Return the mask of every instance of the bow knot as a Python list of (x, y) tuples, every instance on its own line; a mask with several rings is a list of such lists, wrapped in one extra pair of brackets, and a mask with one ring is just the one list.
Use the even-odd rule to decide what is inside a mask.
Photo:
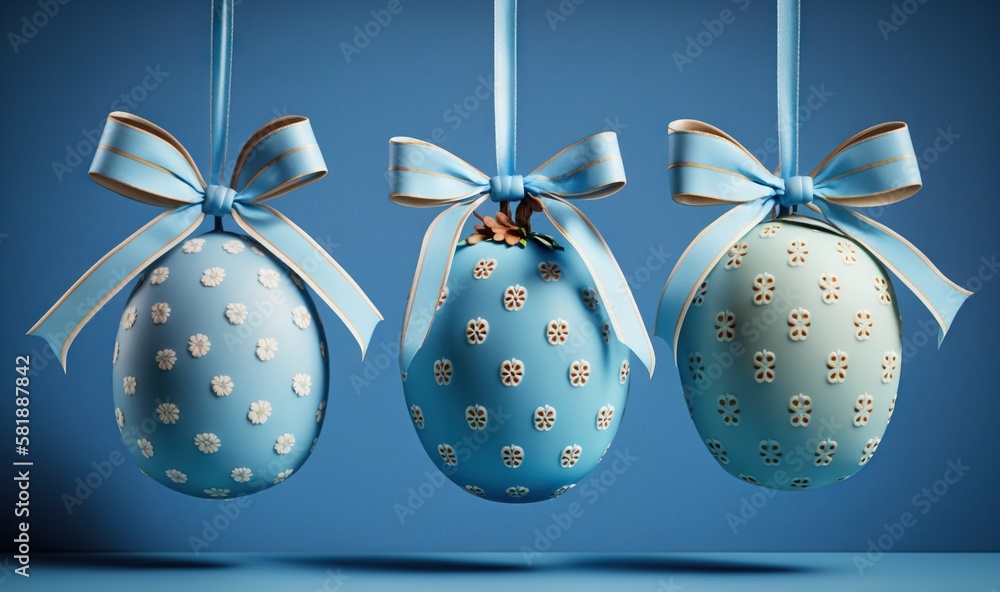
[(812, 202), (814, 197), (813, 190), (813, 178), (810, 176), (794, 176), (789, 178), (784, 179), (784, 191), (778, 197), (778, 202), (780, 206), (788, 207), (807, 204)]
[(228, 215), (232, 210), (233, 203), (238, 193), (233, 188), (213, 184), (206, 186), (204, 201), (202, 204), (202, 210), (206, 215), (219, 216), (219, 217)]
[(523, 200), (525, 196), (524, 179), (522, 175), (501, 175), (490, 178), (490, 199), (495, 202), (508, 201), (518, 201)]

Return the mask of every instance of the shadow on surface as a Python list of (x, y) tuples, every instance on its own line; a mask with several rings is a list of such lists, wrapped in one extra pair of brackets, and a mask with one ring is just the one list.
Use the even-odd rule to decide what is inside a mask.
[(236, 566), (239, 562), (226, 561), (206, 553), (199, 557), (183, 553), (161, 554), (107, 553), (96, 554), (84, 553), (71, 553), (49, 554), (42, 554), (37, 562), (40, 566), (60, 566), (86, 569), (103, 570), (109, 568), (145, 570), (150, 569), (186, 569), (190, 570), (207, 569), (223, 569)]

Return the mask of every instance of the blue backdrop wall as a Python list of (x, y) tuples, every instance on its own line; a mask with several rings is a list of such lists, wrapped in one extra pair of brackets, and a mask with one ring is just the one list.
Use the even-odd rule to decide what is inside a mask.
[[(929, 314), (909, 292), (899, 290), (906, 345), (897, 413), (874, 461), (856, 477), (836, 486), (804, 493), (769, 493), (731, 478), (716, 466), (692, 427), (666, 343), (655, 341), (661, 364), (652, 381), (636, 372), (626, 415), (611, 452), (629, 459), (616, 474), (603, 464), (590, 484), (551, 502), (519, 507), (484, 502), (441, 480), (419, 446), (405, 407), (395, 362), (398, 329), (421, 235), (436, 212), (402, 208), (386, 199), (387, 139), (396, 134), (432, 139), (488, 172), (493, 169), (492, 3), (420, 0), (240, 2), (237, 8), (231, 134), (238, 143), (267, 119), (286, 113), (310, 116), (332, 175), (275, 204), (330, 250), (368, 292), (386, 315), (363, 362), (351, 336), (325, 309), (333, 372), (329, 417), (314, 456), (289, 483), (228, 506), (178, 495), (144, 477), (129, 459), (113, 418), (110, 360), (124, 295), (118, 297), (83, 330), (72, 350), (65, 375), (41, 340), (23, 334), (83, 271), (157, 212), (98, 187), (86, 174), (105, 116), (114, 108), (134, 112), (172, 131), (202, 164), (208, 162), (208, 2), (68, 2), (44, 19), (37, 0), (15, 0), (0, 7), (0, 28), (9, 42), (0, 49), (5, 84), (3, 122), (4, 213), (0, 225), (0, 260), (4, 281), (0, 353), (11, 378), (16, 354), (33, 359), (31, 533), (36, 549), (189, 550), (196, 536), (211, 550), (311, 551), (542, 550), (864, 550), (907, 512), (915, 517), (888, 545), (896, 550), (998, 550), (996, 369), (998, 216), (991, 207), (998, 135), (995, 12), (982, 3), (897, 0), (805, 3), (803, 8), (801, 161), (807, 170), (849, 135), (878, 122), (902, 119), (910, 125), (926, 185), (916, 197), (878, 213), (879, 219), (916, 243), (955, 281), (975, 290), (940, 351), (932, 345)], [(520, 5), (519, 161), (526, 171), (572, 141), (606, 128), (618, 131), (629, 180), (620, 195), (584, 205), (619, 259), (649, 324), (668, 271), (691, 238), (722, 211), (678, 206), (669, 199), (666, 169), (666, 124), (677, 118), (705, 119), (735, 135), (770, 166), (776, 165), (775, 7), (766, 0), (675, 1), (531, 0)], [(4, 455), (13, 458), (13, 400), (0, 400)], [(4, 476), (0, 499), (12, 508), (15, 490)], [(3, 508), (6, 542), (12, 514)]]

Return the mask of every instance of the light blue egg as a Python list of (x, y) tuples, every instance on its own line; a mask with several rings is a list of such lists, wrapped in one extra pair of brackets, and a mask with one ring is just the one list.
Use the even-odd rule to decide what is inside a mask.
[(411, 418), (427, 454), (452, 481), (473, 495), (500, 502), (529, 502), (549, 499), (565, 492), (595, 468), (610, 446), (624, 413), (629, 385), (629, 350), (616, 339), (583, 261), (571, 248), (560, 253), (530, 241), (524, 249), (490, 242), (457, 248), (447, 286), (426, 340), (404, 376), (404, 389)]
[(891, 282), (882, 266), (861, 246), (824, 225), (796, 216), (760, 223), (732, 246), (692, 295), (692, 301), (679, 336), (678, 364), (688, 407), (701, 438), (718, 463), (732, 475), (750, 483), (783, 490), (815, 489), (853, 476), (873, 459), (895, 408), (902, 358), (900, 318)]
[(260, 491), (285, 480), (305, 462), (319, 434), (326, 405), (328, 375), (323, 329), (315, 307), (299, 278), (247, 236), (215, 231), (185, 241), (155, 261), (136, 285), (122, 316), (114, 351), (113, 388), (116, 419), (129, 450), (142, 472), (170, 488), (192, 496), (223, 499)]

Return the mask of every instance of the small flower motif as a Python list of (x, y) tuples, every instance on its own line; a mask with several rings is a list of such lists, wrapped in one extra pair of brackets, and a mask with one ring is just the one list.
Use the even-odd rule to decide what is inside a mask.
[(615, 410), (614, 405), (605, 405), (600, 408), (597, 415), (596, 426), (598, 430), (605, 430), (609, 428), (613, 418)]
[(569, 327), (568, 322), (560, 318), (549, 321), (546, 330), (546, 336), (549, 343), (555, 345), (560, 345), (565, 343), (568, 339)]
[(174, 483), (186, 483), (188, 479), (187, 475), (180, 471), (176, 469), (169, 469), (165, 471), (166, 476)]
[(243, 303), (227, 303), (225, 314), (230, 323), (234, 325), (241, 325), (246, 321), (248, 314), (248, 309)]
[(780, 226), (776, 224), (771, 224), (764, 227), (759, 235), (762, 238), (767, 238), (772, 237), (778, 233)]
[[(321, 354), (321, 356), (325, 361), (326, 357), (326, 348), (325, 343), (324, 341), (320, 341), (319, 345), (319, 349)], [(405, 383), (405, 372), (403, 376), (403, 380)]]
[(693, 397), (691, 393), (685, 388), (684, 397), (688, 412), (693, 420)]
[(818, 444), (814, 453), (814, 465), (819, 466), (827, 466), (832, 462), (837, 446), (837, 442), (831, 439), (827, 439), (822, 441)]
[(250, 404), (250, 410), (247, 416), (253, 425), (265, 424), (272, 413), (272, 406), (267, 400), (259, 400)]
[(869, 422), (871, 414), (873, 410), (873, 405), (874, 401), (872, 396), (868, 393), (864, 393), (859, 396), (854, 406), (855, 416), (853, 420), (853, 424), (858, 427), (863, 427)]
[(446, 358), (435, 360), (433, 367), (433, 373), (435, 380), (438, 385), (446, 386), (450, 384), (452, 378), (453, 370), (452, 362)]
[(259, 360), (266, 362), (272, 360), (275, 356), (279, 348), (276, 340), (270, 337), (258, 339), (256, 346), (256, 355)]
[(611, 330), (609, 322), (605, 322), (602, 327), (602, 339), (605, 343), (609, 343)]
[(293, 376), (292, 387), (295, 394), (300, 397), (307, 396), (311, 393), (311, 389), (312, 383), (310, 374), (298, 373)]
[(727, 253), (728, 258), (724, 266), (726, 270), (731, 270), (738, 269), (742, 264), (743, 258), (748, 252), (748, 243), (734, 243), (729, 249)]
[(188, 254), (198, 253), (201, 252), (202, 248), (206, 243), (205, 239), (196, 238), (187, 241), (182, 245), (182, 249), (183, 253)]
[(872, 315), (868, 310), (860, 309), (856, 311), (854, 320), (855, 332), (856, 338), (860, 341), (868, 340), (871, 336), (871, 331), (873, 326)]
[(418, 429), (423, 429), (425, 424), (424, 416), (422, 410), (419, 406), (415, 405), (411, 405), (410, 412), (411, 418)]
[(739, 479), (745, 482), (755, 485), (760, 485), (760, 481), (755, 477), (751, 475), (740, 473), (738, 476)]
[(520, 485), (517, 485), (506, 488), (506, 494), (511, 497), (518, 498), (525, 496), (529, 492), (528, 488)]
[(526, 300), (527, 294), (527, 289), (519, 284), (506, 287), (503, 300), (504, 306), (508, 311), (519, 311), (523, 306)]
[(467, 324), (466, 331), (466, 336), (467, 342), (471, 345), (475, 345), (483, 343), (487, 337), (489, 329), (489, 325), (488, 321), (478, 316), (476, 319), (470, 319)]
[(800, 307), (791, 310), (788, 316), (789, 338), (794, 341), (804, 341), (808, 336), (809, 330), (811, 326), (811, 315), (808, 310)]
[(891, 350), (885, 353), (882, 362), (882, 369), (883, 371), (881, 379), (883, 383), (889, 383), (894, 377), (898, 369), (899, 363), (899, 357), (897, 353)]
[(789, 484), (790, 487), (798, 489), (805, 489), (809, 487), (811, 483), (811, 477), (796, 477), (791, 480)]
[(273, 289), (279, 285), (281, 279), (280, 276), (276, 270), (268, 268), (260, 268), (258, 271), (258, 282), (266, 288)]
[(776, 280), (772, 274), (765, 272), (755, 276), (753, 283), (753, 300), (755, 305), (766, 305), (772, 301)]
[(445, 304), (450, 293), (450, 289), (446, 286), (440, 291), (438, 302), (437, 300), (436, 310), (441, 308)]
[(164, 302), (157, 302), (151, 308), (151, 317), (154, 324), (165, 324), (170, 316), (171, 310), (168, 304)]
[(560, 456), (560, 465), (564, 468), (571, 468), (578, 462), (582, 452), (581, 446), (574, 444), (575, 445), (566, 446), (563, 450)]
[(596, 310), (599, 305), (599, 300), (597, 292), (592, 288), (586, 288), (581, 291), (582, 298), (585, 305), (589, 310)]
[(757, 383), (769, 383), (773, 382), (775, 376), (776, 354), (765, 349), (754, 353), (754, 366), (755, 372), (754, 377)]
[(218, 375), (213, 377), (211, 384), (212, 392), (218, 397), (222, 397), (230, 395), (234, 387), (234, 384), (230, 376), (226, 375)]
[(205, 287), (216, 287), (222, 283), (226, 275), (225, 270), (219, 267), (213, 267), (204, 270), (201, 282)]
[(886, 279), (882, 277), (876, 276), (874, 279), (874, 285), (878, 294), (879, 302), (882, 304), (887, 305), (891, 303), (891, 297), (888, 290), (888, 283)]
[(577, 387), (581, 387), (585, 385), (589, 379), (590, 375), (590, 364), (585, 360), (580, 359), (571, 363), (569, 370), (569, 379), (572, 386)]
[(552, 498), (558, 497), (564, 494), (570, 490), (575, 487), (575, 484), (568, 484), (570, 485), (565, 485), (553, 492), (550, 496)]
[(322, 421), (324, 413), (325, 408), (327, 403), (326, 400), (322, 400), (319, 405), (316, 414), (316, 422), (319, 423)]
[(116, 365), (119, 356), (120, 348), (119, 342), (116, 339), (115, 343), (113, 355), (113, 366)]
[(251, 251), (255, 254), (263, 257), (265, 254), (263, 250), (261, 249), (256, 245), (252, 245), (251, 247)]
[(157, 406), (156, 410), (159, 420), (165, 424), (175, 424), (179, 418), (179, 408), (173, 403), (166, 402), (168, 403), (162, 403)]
[(194, 443), (200, 451), (205, 454), (211, 454), (217, 452), (221, 445), (221, 440), (213, 433), (200, 433), (194, 437)]
[(502, 383), (506, 386), (516, 387), (520, 383), (523, 378), (524, 372), (524, 365), (522, 361), (515, 358), (511, 358), (502, 362), (500, 369), (500, 376)]
[(688, 364), (689, 362), (689, 372), (690, 370), (694, 382), (699, 383), (703, 381), (704, 379), (705, 368), (701, 354), (697, 352), (695, 352), (689, 355)]
[(604, 450), (600, 456), (598, 462), (599, 463), (603, 461), (608, 451), (610, 450), (611, 444), (609, 443), (605, 448)]
[(842, 259), (845, 264), (852, 265), (857, 262), (857, 253), (854, 245), (850, 242), (845, 240), (846, 241), (837, 241), (835, 245), (838, 252), (842, 254)]
[(707, 447), (718, 463), (723, 464), (729, 464), (729, 459), (726, 451), (722, 443), (718, 439), (710, 438), (705, 440)]
[(734, 427), (740, 425), (740, 409), (737, 397), (729, 393), (720, 396), (718, 400), (718, 412), (721, 416), (724, 424)]
[(189, 337), (188, 346), (189, 353), (194, 357), (197, 358), (204, 356), (210, 351), (211, 343), (206, 335), (199, 333)]
[(203, 490), (203, 492), (211, 497), (216, 498), (223, 498), (229, 496), (230, 490), (226, 488), (211, 487)]
[(471, 430), (482, 430), (486, 428), (488, 421), (488, 412), (486, 408), (479, 404), (466, 407), (466, 420)]
[(168, 279), (169, 275), (169, 267), (163, 266), (155, 269), (151, 272), (150, 281), (151, 285), (158, 285), (164, 283)]
[(230, 254), (239, 254), (246, 248), (243, 242), (234, 239), (226, 242), (222, 246), (224, 251)]
[(790, 420), (791, 425), (797, 427), (805, 427), (809, 424), (812, 412), (811, 399), (808, 395), (804, 395), (800, 393), (791, 397), (789, 402), (788, 411), (791, 415)]
[(620, 366), (619, 379), (620, 384), (625, 384), (629, 378), (630, 370), (630, 365), (628, 360), (624, 360)]
[(137, 385), (137, 381), (135, 376), (130, 375), (124, 377), (123, 382), (123, 388), (126, 395), (134, 395), (136, 391)]
[(520, 466), (524, 458), (524, 452), (522, 447), (514, 444), (502, 447), (501, 452), (501, 459), (504, 465), (510, 468), (516, 468)]
[(701, 283), (697, 291), (693, 300), (694, 307), (699, 307), (703, 304), (708, 292), (708, 284), (707, 280)]
[(316, 438), (315, 436), (311, 446), (310, 447), (310, 453), (314, 452), (318, 442), (318, 435)]
[(289, 276), (295, 286), (300, 290), (305, 290), (304, 284), (301, 278), (294, 272), (289, 272)]
[(822, 291), (822, 298), (825, 304), (833, 304), (839, 301), (840, 297), (840, 285), (838, 276), (831, 272), (821, 274), (819, 281), (819, 286)]
[(560, 280), (562, 272), (560, 266), (553, 262), (541, 262), (537, 268), (542, 279), (547, 282), (554, 282)]
[(116, 421), (120, 429), (124, 429), (124, 417), (123, 413), (120, 408), (116, 407), (115, 412)]
[(729, 310), (722, 310), (716, 316), (714, 326), (715, 328), (717, 341), (721, 342), (725, 341), (730, 342), (734, 339), (735, 335), (736, 320), (735, 313)]
[(473, 268), (473, 277), (478, 280), (483, 279), (487, 279), (493, 272), (496, 268), (498, 262), (494, 259), (480, 259)]
[(481, 487), (473, 485), (465, 485), (465, 489), (470, 493), (476, 496), (481, 497), (485, 496), (485, 491)]
[(829, 370), (827, 377), (828, 383), (843, 383), (846, 378), (846, 373), (848, 369), (848, 354), (840, 349), (830, 353), (827, 360), (827, 366)]
[(159, 369), (167, 371), (172, 369), (177, 360), (176, 353), (173, 349), (165, 349), (157, 351), (156, 360)]
[(809, 252), (805, 241), (792, 240), (787, 248), (789, 266), (795, 267), (804, 265), (806, 261), (806, 257)]
[(312, 318), (310, 313), (306, 307), (301, 305), (292, 309), (291, 313), (292, 315), (294, 324), (300, 329), (305, 330), (312, 324)]
[(249, 468), (245, 467), (241, 467), (239, 468), (235, 468), (231, 471), (230, 475), (233, 480), (238, 483), (245, 483), (249, 481), (253, 476), (252, 472)]
[(551, 430), (556, 420), (557, 414), (556, 409), (546, 404), (544, 407), (537, 407), (533, 416), (535, 429), (539, 431), (546, 431)]
[(449, 444), (438, 444), (438, 451), (444, 463), (450, 466), (457, 466), (458, 463), (456, 454), (454, 448)]
[(892, 399), (891, 399), (888, 411), (887, 424), (891, 422), (891, 418), (893, 414), (896, 401), (898, 393), (893, 395)]
[(293, 473), (293, 469), (290, 468), (283, 471), (279, 472), (275, 478), (272, 483), (276, 485), (283, 482)]
[(137, 444), (142, 455), (144, 457), (148, 459), (154, 456), (153, 446), (150, 441), (144, 438), (137, 439)]
[(282, 455), (287, 454), (291, 451), (295, 444), (295, 436), (289, 433), (285, 433), (277, 438), (274, 448), (277, 454)]
[(126, 330), (131, 329), (135, 322), (137, 318), (137, 310), (135, 306), (130, 306), (125, 309), (122, 315), (120, 323), (121, 327)]
[(858, 464), (862, 466), (866, 465), (874, 455), (880, 443), (880, 438), (873, 438), (868, 440), (864, 447)]
[(759, 453), (765, 465), (774, 466), (780, 464), (783, 454), (781, 450), (779, 442), (775, 440), (770, 439), (760, 441), (759, 446)]

